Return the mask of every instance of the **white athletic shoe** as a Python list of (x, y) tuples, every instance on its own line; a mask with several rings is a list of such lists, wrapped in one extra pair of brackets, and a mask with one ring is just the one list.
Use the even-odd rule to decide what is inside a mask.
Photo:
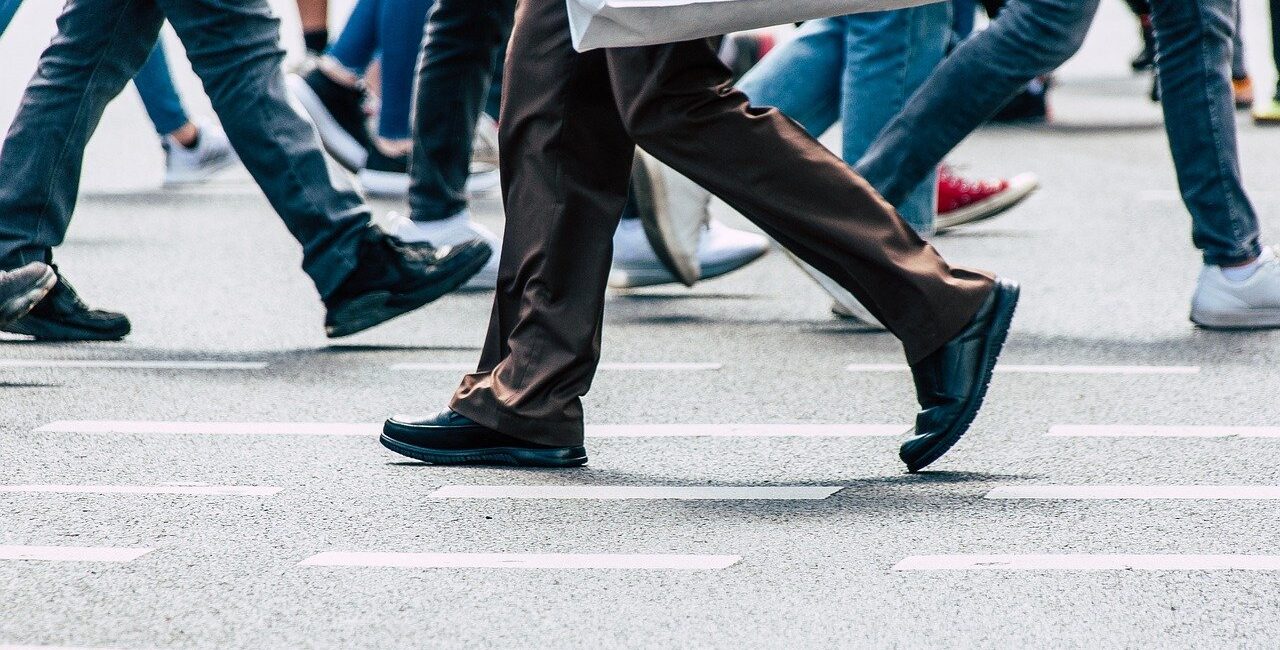
[(165, 136), (161, 142), (166, 156), (166, 165), (164, 183), (166, 187), (205, 182), (219, 172), (232, 166), (238, 162), (238, 157), (221, 128), (211, 123), (199, 121), (195, 123), (199, 133), (197, 145), (192, 148), (185, 147), (171, 136)]
[[(609, 286), (621, 289), (681, 282), (657, 256), (638, 220), (621, 221), (614, 238), (613, 268), (610, 274)], [(702, 228), (696, 258), (701, 268), (700, 279), (709, 279), (726, 274), (750, 264), (768, 252), (770, 245), (768, 238), (758, 234), (731, 228), (714, 219)]]
[(1237, 283), (1226, 278), (1220, 266), (1204, 266), (1192, 302), (1191, 321), (1199, 326), (1212, 329), (1263, 329), (1280, 328), (1280, 259), (1274, 249), (1268, 249), (1264, 255), (1264, 261), (1251, 277)]
[(500, 255), (500, 238), (483, 225), (473, 222), (469, 212), (465, 211), (447, 219), (429, 222), (414, 221), (396, 212), (388, 212), (381, 218), (375, 220), (375, 224), (385, 232), (407, 243), (428, 243), (436, 247), (459, 244), (478, 239), (486, 241), (493, 248), (493, 253), (486, 265), (461, 288), (465, 290), (491, 290), (496, 287)]
[(639, 214), (639, 218), (654, 254), (673, 270), (679, 281), (690, 287), (704, 276), (700, 253), (704, 233), (710, 221), (709, 205), (712, 197), (711, 193), (643, 151), (639, 151), (634, 162), (632, 187)]
[(482, 113), (479, 118), (473, 142), (472, 160), (466, 190), (469, 196), (474, 197), (481, 196), (498, 188), (500, 184), (499, 159), (499, 141), (497, 124), (489, 115)]

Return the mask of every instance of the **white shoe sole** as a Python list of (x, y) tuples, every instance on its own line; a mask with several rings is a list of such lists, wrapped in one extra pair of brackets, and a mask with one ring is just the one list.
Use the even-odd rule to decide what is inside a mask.
[(356, 174), (367, 195), (374, 197), (389, 199), (404, 199), (408, 195), (410, 184), (410, 176), (406, 173), (389, 172), (363, 169)]
[(1039, 188), (1038, 178), (1034, 174), (1024, 173), (1009, 180), (1009, 189), (984, 200), (939, 216), (936, 221), (936, 229), (938, 233), (964, 225), (979, 222), (995, 217), (1022, 202)]
[(212, 164), (198, 169), (181, 172), (171, 172), (167, 170), (162, 186), (168, 188), (197, 184), (208, 181), (218, 174), (236, 165), (240, 161), (236, 155), (230, 154)]
[[(656, 263), (652, 265), (638, 266), (622, 269), (616, 268), (611, 271), (609, 278), (609, 287), (616, 289), (627, 289), (678, 283), (682, 283), (663, 265)], [(715, 263), (702, 265), (701, 280), (707, 280), (722, 276), (742, 268), (764, 256), (769, 251), (768, 246), (758, 250), (746, 251), (742, 254)]]
[(796, 265), (827, 293), (838, 307), (842, 309), (844, 313), (833, 311), (837, 317), (854, 319), (867, 328), (874, 330), (883, 330), (887, 329), (849, 292), (832, 279), (805, 262), (784, 247), (783, 249)]
[[(710, 277), (707, 270), (701, 267), (696, 258), (696, 252), (688, 248), (689, 242), (682, 241), (676, 221), (679, 217), (673, 213), (671, 190), (662, 172), (662, 163), (640, 151), (633, 165), (632, 188), (635, 197), (641, 223), (652, 248), (660, 260), (669, 265), (681, 277), (672, 280), (692, 287), (698, 280)], [(706, 213), (696, 216), (699, 224), (706, 222)], [(667, 282), (654, 282), (661, 285)]]
[(1201, 310), (1193, 308), (1190, 319), (1195, 325), (1209, 329), (1223, 329), (1240, 330), (1263, 329), (1280, 329), (1280, 309), (1254, 309), (1234, 311), (1215, 311)]
[(341, 127), (319, 98), (302, 77), (295, 75), (287, 75), (286, 80), (287, 86), (311, 120), (317, 131), (324, 147), (338, 162), (351, 171), (357, 171), (363, 169), (367, 161), (368, 153), (365, 148)]

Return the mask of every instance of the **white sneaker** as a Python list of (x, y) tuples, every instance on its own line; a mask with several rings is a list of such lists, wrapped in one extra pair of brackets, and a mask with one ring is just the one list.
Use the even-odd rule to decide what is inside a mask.
[(486, 241), (493, 248), (493, 253), (486, 265), (461, 288), (472, 290), (491, 290), (496, 287), (500, 255), (500, 238), (484, 226), (471, 221), (470, 212), (464, 211), (445, 220), (426, 222), (416, 221), (396, 212), (388, 212), (381, 218), (375, 220), (375, 224), (385, 232), (407, 243), (429, 243), (434, 246), (454, 245), (478, 239)]
[(204, 182), (219, 172), (232, 166), (238, 162), (238, 157), (221, 128), (211, 123), (201, 121), (196, 123), (199, 135), (197, 145), (192, 148), (185, 147), (171, 136), (164, 136), (162, 143), (166, 156), (166, 167), (164, 181), (165, 187)]
[(1264, 261), (1249, 279), (1234, 283), (1224, 275), (1220, 266), (1205, 266), (1200, 275), (1196, 291), (1192, 300), (1191, 321), (1199, 326), (1212, 329), (1261, 329), (1280, 328), (1280, 259), (1273, 248), (1264, 252)]
[(467, 194), (472, 197), (482, 196), (498, 188), (500, 184), (499, 159), (499, 140), (497, 123), (488, 115), (483, 112), (479, 117), (474, 138), (470, 174), (466, 186)]
[(703, 234), (710, 220), (709, 206), (712, 197), (711, 193), (643, 151), (638, 151), (633, 167), (632, 185), (640, 220), (656, 255), (670, 267), (684, 284), (691, 286), (704, 276), (700, 256)]
[(854, 321), (858, 324), (874, 330), (886, 330), (887, 328), (849, 292), (831, 278), (797, 257), (792, 253), (784, 248), (788, 255), (797, 266), (814, 280), (833, 300), (832, 313), (843, 319)]
[[(613, 268), (608, 285), (615, 288), (631, 288), (681, 282), (655, 253), (638, 220), (629, 219), (621, 222), (614, 238)], [(696, 257), (701, 268), (700, 279), (708, 279), (721, 276), (748, 265), (768, 252), (770, 245), (768, 238), (758, 234), (731, 228), (716, 220), (712, 220), (702, 228)]]

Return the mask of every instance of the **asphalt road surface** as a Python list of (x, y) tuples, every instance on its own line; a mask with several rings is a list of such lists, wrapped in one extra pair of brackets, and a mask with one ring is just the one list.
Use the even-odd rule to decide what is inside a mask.
[[(602, 369), (586, 402), (591, 463), (583, 469), (555, 471), (429, 467), (388, 453), (373, 438), (379, 422), (390, 413), (440, 408), (478, 352), (490, 307), (487, 294), (458, 295), (339, 344), (323, 338), (321, 304), (299, 267), (300, 252), (243, 171), (187, 192), (159, 191), (161, 156), (132, 90), (113, 105), (89, 151), (82, 202), (59, 262), (88, 302), (129, 313), (136, 331), (122, 344), (42, 345), (8, 339), (0, 352), (0, 644), (102, 648), (187, 648), (503, 646), (628, 647), (856, 646), (1273, 647), (1280, 643), (1280, 334), (1199, 332), (1186, 319), (1199, 262), (1179, 200), (1158, 110), (1144, 98), (1148, 82), (1126, 69), (1138, 39), (1121, 2), (1109, 2), (1083, 53), (1061, 72), (1052, 127), (987, 128), (950, 159), (972, 174), (1039, 173), (1044, 189), (1008, 216), (935, 241), (953, 261), (992, 269), (1025, 283), (1022, 306), (986, 407), (962, 443), (928, 472), (908, 477), (895, 454), (914, 409), (900, 350), (889, 335), (861, 333), (829, 317), (829, 301), (780, 254), (697, 288), (657, 288), (609, 295)], [(58, 7), (30, 1), (0, 46), (0, 124), (8, 124)], [(1280, 238), (1280, 130), (1263, 131), (1241, 116), (1243, 166), (1271, 243)], [(1245, 2), (1250, 56), (1262, 93), (1272, 80), (1262, 1)], [(491, 197), (474, 207), (483, 221), (500, 228), (501, 206)], [(208, 106), (186, 68), (179, 77), (198, 113)]]

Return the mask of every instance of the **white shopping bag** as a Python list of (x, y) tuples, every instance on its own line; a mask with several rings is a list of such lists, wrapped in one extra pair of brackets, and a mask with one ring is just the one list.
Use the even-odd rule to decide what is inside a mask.
[(857, 13), (897, 9), (934, 3), (942, 0), (566, 0), (574, 47), (579, 51), (613, 47), (628, 47), (685, 41), (782, 24)]

